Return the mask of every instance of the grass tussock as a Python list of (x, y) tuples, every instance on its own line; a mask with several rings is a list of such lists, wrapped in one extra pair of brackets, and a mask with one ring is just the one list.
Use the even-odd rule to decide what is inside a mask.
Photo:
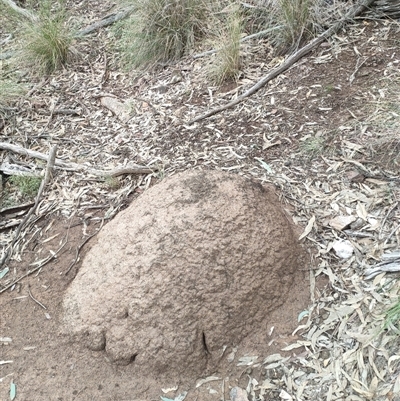
[(0, 78), (0, 110), (5, 107), (14, 102), (25, 93), (26, 89), (25, 85), (17, 83), (16, 81), (10, 78)]
[(320, 155), (323, 153), (326, 147), (326, 143), (324, 138), (320, 136), (310, 136), (300, 143), (300, 149), (303, 154), (308, 158), (311, 159)]
[(227, 80), (235, 80), (238, 78), (240, 71), (240, 41), (243, 30), (243, 18), (238, 8), (230, 13), (227, 18), (225, 23), (221, 25), (216, 31), (215, 38), (213, 46), (218, 49), (209, 70), (209, 75), (212, 81), (218, 85)]
[(212, 0), (207, 0), (134, 0), (135, 9), (130, 18), (124, 22), (120, 30), (120, 46), (124, 63), (135, 68), (153, 65), (158, 62), (165, 62), (178, 59), (191, 50), (197, 40), (205, 35), (212, 12)]
[(302, 42), (310, 37), (312, 32), (314, 23), (313, 18), (313, 13), (311, 9), (312, 4), (311, 0), (277, 0), (272, 8), (272, 20), (269, 22), (276, 25), (277, 29), (272, 31), (271, 41), (277, 52), (281, 54), (293, 52), (300, 46)]
[(39, 189), (42, 180), (38, 177), (24, 176), (11, 176), (9, 180), (12, 186), (16, 187), (22, 196), (27, 197), (32, 197), (36, 195)]
[(51, 73), (66, 64), (70, 55), (72, 39), (72, 35), (67, 25), (67, 17), (65, 8), (62, 3), (55, 4), (49, 1), (42, 1), (38, 10), (38, 17), (37, 21), (24, 23), (24, 33), (21, 41), (22, 45), (22, 50), (21, 57), (24, 64), (34, 68), (37, 73), (44, 74)]

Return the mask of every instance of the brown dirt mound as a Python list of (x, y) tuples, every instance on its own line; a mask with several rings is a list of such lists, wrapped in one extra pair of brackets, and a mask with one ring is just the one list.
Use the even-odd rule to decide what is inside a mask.
[(214, 171), (192, 171), (178, 174), (161, 182), (144, 193), (105, 227), (98, 236), (97, 242), (87, 254), (80, 270), (64, 297), (66, 329), (93, 350), (105, 350), (111, 360), (119, 364), (137, 363), (142, 372), (158, 375), (193, 377), (215, 370), (224, 351), (238, 345), (251, 334), (262, 338), (262, 323), (270, 314), (284, 303), (302, 259), (302, 254), (288, 219), (280, 207), (273, 192), (250, 180), (231, 174)]

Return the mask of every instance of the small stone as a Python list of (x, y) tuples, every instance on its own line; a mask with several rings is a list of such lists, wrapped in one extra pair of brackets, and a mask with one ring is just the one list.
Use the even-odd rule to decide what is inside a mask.
[(353, 255), (354, 249), (350, 241), (346, 240), (342, 241), (343, 240), (339, 240), (334, 243), (332, 247), (337, 255), (339, 257), (343, 259), (347, 259), (351, 257)]
[(350, 182), (360, 183), (364, 181), (366, 177), (363, 174), (356, 170), (349, 170), (351, 171), (347, 172), (347, 178), (348, 178)]
[(248, 397), (247, 392), (243, 389), (239, 387), (233, 387), (230, 392), (230, 400), (233, 401), (248, 401)]

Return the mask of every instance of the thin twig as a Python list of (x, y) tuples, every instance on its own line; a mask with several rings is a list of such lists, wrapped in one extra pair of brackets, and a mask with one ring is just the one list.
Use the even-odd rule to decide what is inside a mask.
[(358, 5), (353, 7), (345, 17), (337, 22), (330, 28), (314, 39), (309, 43), (287, 58), (288, 59), (278, 67), (274, 69), (244, 93), (232, 101), (222, 106), (212, 109), (188, 122), (189, 125), (221, 112), (236, 105), (255, 93), (273, 79), (285, 71), (295, 63), (320, 45), (324, 41), (343, 27), (345, 23), (352, 19), (363, 12), (367, 8), (373, 4), (375, 0), (364, 0)]
[(41, 307), (46, 310), (47, 310), (47, 307), (44, 305), (39, 301), (35, 298), (33, 296), (30, 290), (30, 286), (28, 283), (28, 293), (31, 299)]
[(68, 274), (72, 268), (77, 262), (78, 261), (79, 253), (83, 246), (93, 237), (99, 233), (102, 228), (104, 224), (104, 218), (103, 218), (100, 226), (97, 231), (87, 237), (77, 248), (76, 250), (76, 254), (74, 259), (71, 263), (67, 270), (66, 269), (65, 275), (69, 275)]
[(386, 245), (395, 232), (400, 229), (400, 224), (398, 225), (390, 232), (388, 236), (385, 240), (384, 245)]
[(46, 166), (45, 178), (42, 181), (36, 197), (35, 202), (32, 208), (28, 212), (18, 227), (15, 233), (14, 237), (12, 241), (0, 262), (0, 268), (5, 264), (6, 264), (12, 255), (13, 248), (18, 238), (21, 231), (25, 226), (29, 219), (35, 211), (38, 205), (45, 187), (49, 178), (51, 174), (50, 170), (54, 167), (54, 161), (57, 147), (55, 145), (50, 151), (47, 165)]
[[(12, 287), (20, 281), (25, 278), (40, 270), (42, 268), (52, 260), (56, 258), (58, 254), (66, 244), (68, 240), (66, 240), (55, 253), (51, 255), (41, 264), (35, 268), (29, 271), (2, 289), (0, 290), (0, 294)], [(68, 234), (67, 237), (68, 239)]]
[(55, 162), (56, 158), (57, 146), (55, 146), (51, 148), (49, 153), (47, 166), (46, 168), (44, 180), (44, 185), (47, 185), (52, 177), (54, 169)]
[[(72, 171), (86, 171), (90, 174), (97, 176), (116, 176), (124, 174), (150, 174), (157, 170), (157, 168), (151, 168), (144, 166), (134, 164), (108, 171), (100, 170), (102, 169), (88, 168), (87, 166), (76, 163), (71, 163), (65, 162), (59, 159), (55, 159), (54, 165), (57, 167)], [(0, 149), (8, 150), (18, 154), (42, 160), (48, 160), (48, 155), (46, 155), (37, 151), (30, 150), (19, 146), (10, 144), (5, 142), (0, 142)]]
[(349, 78), (350, 85), (352, 84), (355, 78), (357, 73), (365, 62), (368, 60), (368, 57), (365, 57), (363, 61), (360, 62), (360, 58), (357, 59), (356, 65), (355, 69)]
[(382, 234), (384, 227), (385, 224), (387, 219), (394, 209), (397, 208), (397, 207), (399, 203), (397, 200), (392, 207), (389, 210), (386, 214), (381, 224), (380, 232), (379, 233), (379, 239), (382, 239)]
[(30, 90), (29, 91), (24, 97), (26, 99), (30, 98), (34, 92), (41, 88), (47, 81), (49, 79), (45, 78), (41, 78), (43, 79)]

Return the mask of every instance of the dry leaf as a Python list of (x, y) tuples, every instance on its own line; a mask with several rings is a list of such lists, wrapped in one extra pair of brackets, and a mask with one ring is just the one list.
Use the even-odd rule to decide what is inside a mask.
[(299, 240), (303, 239), (304, 238), (311, 232), (315, 221), (315, 216), (313, 216), (309, 221), (303, 233), (300, 235)]

